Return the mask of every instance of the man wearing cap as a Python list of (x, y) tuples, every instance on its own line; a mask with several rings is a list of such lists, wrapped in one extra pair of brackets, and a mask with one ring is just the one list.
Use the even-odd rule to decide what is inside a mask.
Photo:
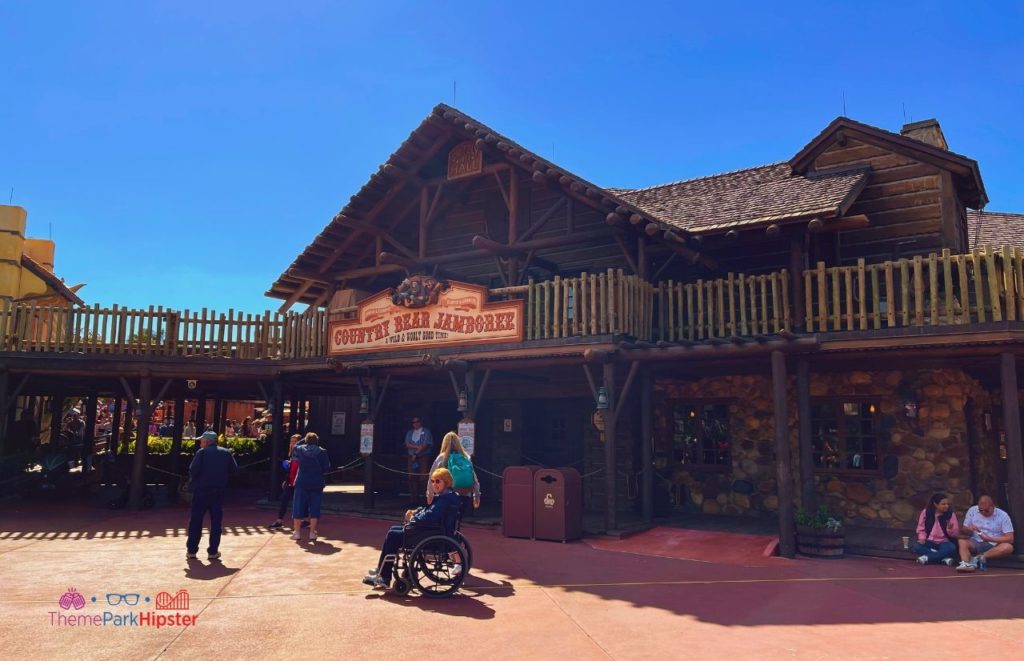
[(202, 434), (199, 439), (201, 447), (196, 453), (189, 469), (190, 488), (193, 492), (191, 516), (188, 527), (187, 548), (187, 559), (196, 559), (202, 534), (203, 521), (208, 510), (210, 515), (210, 539), (207, 551), (209, 560), (220, 558), (219, 546), (222, 529), (223, 505), (228, 479), (238, 468), (232, 453), (225, 448), (219, 447), (217, 434), (211, 430)]

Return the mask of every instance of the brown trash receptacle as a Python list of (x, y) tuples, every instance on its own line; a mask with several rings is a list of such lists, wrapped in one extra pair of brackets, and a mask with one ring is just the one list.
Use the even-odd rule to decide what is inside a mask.
[(578, 539), (582, 536), (582, 486), (580, 473), (574, 468), (540, 469), (534, 476), (534, 538), (563, 542)]
[(505, 468), (502, 475), (502, 532), (505, 537), (533, 538), (533, 506), (534, 474), (542, 467), (534, 465), (525, 466), (510, 466)]

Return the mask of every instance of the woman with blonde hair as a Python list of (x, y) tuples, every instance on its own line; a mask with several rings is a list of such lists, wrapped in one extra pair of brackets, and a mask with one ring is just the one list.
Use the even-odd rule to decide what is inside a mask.
[[(479, 508), (481, 495), (480, 485), (473, 467), (470, 456), (465, 450), (457, 433), (450, 430), (442, 439), (440, 453), (431, 466), (430, 473), (440, 468), (446, 468), (453, 476), (453, 489), (463, 500), (463, 514), (467, 511), (470, 499), (474, 508)], [(428, 485), (426, 496), (428, 504), (432, 502), (434, 494)]]

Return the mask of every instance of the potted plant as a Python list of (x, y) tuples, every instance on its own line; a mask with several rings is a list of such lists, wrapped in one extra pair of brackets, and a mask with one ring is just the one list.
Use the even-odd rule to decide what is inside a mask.
[(796, 515), (798, 551), (802, 554), (813, 557), (832, 558), (840, 558), (844, 556), (845, 536), (841, 520), (831, 515), (826, 506), (822, 505), (813, 514), (803, 508), (799, 509)]

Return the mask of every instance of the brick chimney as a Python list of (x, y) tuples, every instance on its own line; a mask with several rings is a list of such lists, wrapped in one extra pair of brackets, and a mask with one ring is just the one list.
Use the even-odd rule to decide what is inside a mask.
[(905, 124), (900, 131), (901, 135), (908, 137), (945, 150), (949, 150), (946, 140), (937, 119), (928, 119), (919, 121)]

